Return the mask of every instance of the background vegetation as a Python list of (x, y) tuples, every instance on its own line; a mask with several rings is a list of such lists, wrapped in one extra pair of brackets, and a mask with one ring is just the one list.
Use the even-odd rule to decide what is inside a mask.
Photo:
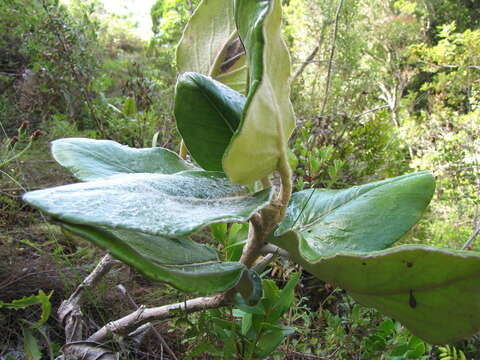
[[(313, 187), (339, 188), (420, 170), (430, 170), (437, 179), (437, 191), (426, 217), (407, 235), (409, 243), (421, 242), (437, 246), (461, 248), (480, 225), (480, 5), (474, 0), (284, 0), (285, 36), (293, 58), (293, 100), (299, 126), (291, 141), (296, 190)], [(100, 2), (73, 0), (67, 6), (55, 0), (6, 0), (0, 3), (0, 334), (0, 359), (31, 359), (54, 358), (64, 340), (55, 316), (55, 309), (101, 255), (87, 243), (67, 237), (19, 200), (24, 191), (74, 181), (50, 159), (47, 142), (60, 137), (108, 138), (135, 147), (163, 146), (177, 151), (179, 139), (172, 118), (173, 89), (176, 79), (174, 53), (184, 25), (198, 2), (191, 0), (158, 0), (151, 10), (154, 36), (149, 42), (138, 38), (132, 26), (106, 11)], [(395, 359), (480, 358), (478, 338), (447, 347), (433, 347), (411, 336), (401, 325), (357, 304), (345, 294), (303, 272), (295, 291), (295, 301), (283, 320), (292, 332), (278, 349), (277, 359)], [(179, 359), (233, 358), (242, 341), (243, 315), (225, 310), (215, 310), (159, 324), (158, 329)], [(121, 291), (109, 287), (109, 282), (121, 282), (138, 304), (159, 304), (183, 300), (167, 287), (150, 283), (129, 269), (120, 269), (107, 279), (99, 294), (91, 297), (87, 309), (92, 327), (132, 310)], [(172, 358), (154, 333), (130, 351), (130, 359)], [(225, 247), (242, 242), (244, 228), (215, 229), (216, 242), (210, 246)], [(264, 275), (282, 289), (286, 275), (280, 261)], [(52, 303), (53, 311), (49, 317), (44, 305), (45, 324), (34, 327), (42, 311), (29, 303)], [(3, 305), (16, 299), (38, 294), (35, 299), (10, 308)], [(475, 241), (469, 248), (478, 251)]]

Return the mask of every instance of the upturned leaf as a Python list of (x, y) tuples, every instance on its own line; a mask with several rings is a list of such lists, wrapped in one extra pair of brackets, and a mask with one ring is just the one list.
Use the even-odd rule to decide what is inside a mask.
[(297, 232), (300, 240), (299, 249), (302, 256), (309, 261), (315, 261), (321, 257), (331, 255), (340, 252), (367, 252), (385, 249), (405, 234), (421, 217), (433, 195), (435, 184), (432, 175), (426, 172), (420, 172), (341, 190), (313, 189), (298, 192), (293, 195), (287, 211), (287, 215), (274, 234), (278, 236), (292, 230)]
[(26, 193), (23, 198), (27, 202), (55, 218), (68, 223), (138, 231), (148, 234), (169, 237), (183, 237), (209, 224), (221, 222), (245, 222), (256, 212), (268, 204), (272, 195), (272, 190), (268, 189), (252, 194), (242, 187), (231, 185), (221, 172), (185, 171), (175, 174), (123, 174), (110, 177), (106, 179), (51, 188)]
[(222, 158), (229, 143), (240, 122), (242, 110), (246, 101), (244, 96), (211, 78), (199, 74), (189, 72), (181, 75), (177, 82), (176, 88), (174, 112), (178, 129), (193, 159), (205, 170), (222, 171)]
[(234, 15), (234, 2), (222, 0), (202, 0), (198, 6), (188, 23), (178, 46), (176, 56), (179, 73), (188, 72), (195, 72), (209, 76), (240, 92), (244, 93), (247, 85), (247, 74), (245, 53), (237, 33)]
[(232, 182), (242, 184), (250, 184), (267, 176), (277, 169), (279, 161), (282, 157), (286, 158), (287, 142), (295, 126), (293, 110), (289, 99), (290, 91), (289, 79), (290, 75), (290, 57), (281, 36), (281, 23), (282, 13), (280, 0), (263, 1), (251, 0), (235, 0), (235, 16), (240, 37), (245, 47), (249, 71), (249, 85), (247, 101), (239, 127), (226, 151), (223, 161), (223, 168)]
[(215, 251), (206, 246), (194, 242), (187, 238), (181, 238), (175, 239), (149, 235), (137, 232), (122, 230), (114, 230), (91, 226), (62, 223), (62, 227), (67, 231), (83, 238), (106, 250), (119, 260), (133, 267), (152, 280), (166, 282), (183, 291), (204, 294), (228, 290), (237, 284), (247, 270), (244, 265), (237, 262), (220, 262)]
[(171, 174), (186, 170), (190, 170), (194, 168), (182, 160), (176, 154), (169, 150), (161, 148), (153, 148), (137, 149), (122, 145), (116, 142), (108, 140), (98, 140), (82, 138), (68, 138), (52, 141), (52, 152), (53, 156), (58, 163), (68, 169), (80, 180), (85, 181), (89, 181), (101, 179), (109, 177), (113, 175), (131, 173), (148, 173)]
[(474, 252), (441, 250), (424, 246), (402, 246), (367, 254), (343, 253), (319, 258), (313, 262), (307, 261), (299, 251), (299, 237), (293, 231), (271, 241), (289, 252), (293, 260), (300, 264), (309, 272), (321, 279), (344, 289), (357, 301), (365, 306), (372, 307), (404, 324), (413, 334), (433, 344), (450, 343), (473, 335), (480, 330), (480, 254)]

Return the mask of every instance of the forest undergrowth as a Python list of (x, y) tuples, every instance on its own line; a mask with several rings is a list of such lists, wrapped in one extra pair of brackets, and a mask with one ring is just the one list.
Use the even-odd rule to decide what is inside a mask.
[[(361, 0), (284, 0), (285, 24), (284, 31), (293, 60), (292, 99), (299, 125), (290, 142), (290, 164), (294, 170), (295, 190), (322, 188), (338, 189), (419, 170), (431, 171), (437, 180), (437, 190), (425, 217), (405, 237), (404, 242), (480, 251), (480, 126), (480, 12), (471, 1), (437, 0)], [(75, 182), (73, 177), (51, 159), (49, 142), (64, 137), (108, 138), (133, 147), (161, 146), (179, 152), (179, 139), (173, 118), (173, 95), (176, 78), (175, 49), (185, 23), (198, 2), (182, 0), (157, 1), (151, 12), (155, 36), (148, 42), (137, 38), (130, 25), (107, 13), (98, 1), (71, 1), (66, 6), (54, 0), (5, 0), (0, 6), (0, 360), (57, 358), (66, 339), (56, 314), (59, 305), (94, 267), (103, 253), (79, 238), (65, 233), (20, 199), (25, 191)], [(440, 347), (423, 342), (395, 321), (357, 304), (343, 291), (317, 279), (299, 267), (293, 270), (302, 273), (295, 291), (296, 302), (281, 321), (293, 329), (271, 359), (480, 359), (480, 337)], [(219, 348), (241, 344), (238, 316), (228, 309), (206, 311), (162, 322), (130, 348), (129, 359), (215, 359)], [(187, 300), (166, 285), (151, 282), (126, 266), (117, 266), (88, 297), (84, 310), (90, 330), (130, 312), (138, 305), (152, 306)], [(263, 274), (281, 288), (287, 283), (288, 270), (279, 259)], [(217, 235), (234, 243), (241, 242), (246, 230), (240, 227), (225, 229)], [(226, 246), (220, 242), (212, 243), (206, 233), (199, 233), (196, 240), (217, 248)], [(227, 339), (230, 330), (237, 334), (233, 341)], [(31, 300), (6, 306), (23, 297)]]

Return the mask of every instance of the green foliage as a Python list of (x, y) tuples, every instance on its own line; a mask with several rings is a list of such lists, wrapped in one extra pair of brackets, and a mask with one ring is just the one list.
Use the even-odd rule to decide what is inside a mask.
[[(290, 59), (281, 35), (281, 1), (236, 0), (234, 9), (214, 1), (202, 1), (186, 29), (177, 53), (177, 64), (183, 73), (177, 83), (175, 103), (176, 124), (193, 160), (204, 169), (196, 169), (163, 148), (134, 150), (112, 142), (71, 139), (53, 143), (54, 158), (86, 182), (27, 193), (23, 199), (58, 220), (67, 230), (98, 245), (154, 280), (164, 281), (184, 291), (204, 293), (234, 289), (237, 308), (226, 321), (222, 309), (201, 314), (197, 325), (189, 323), (190, 335), (207, 340), (192, 351), (192, 356), (206, 353), (216, 357), (253, 359), (268, 357), (293, 330), (278, 321), (294, 300), (295, 275), (281, 291), (272, 280), (259, 281), (259, 276), (239, 261), (247, 234), (247, 222), (251, 220), (250, 234), (262, 233), (256, 251), (266, 240), (289, 252), (289, 257), (319, 278), (347, 290), (357, 302), (375, 308), (401, 322), (417, 336), (432, 343), (444, 343), (471, 336), (479, 329), (478, 305), (480, 257), (475, 253), (409, 245), (387, 249), (405, 235), (420, 217), (432, 197), (434, 186), (432, 175), (424, 172), (366, 184), (345, 190), (311, 189), (294, 194), (288, 206), (291, 163), (297, 168), (298, 191), (307, 186), (341, 187), (404, 172), (409, 166), (418, 168), (438, 166), (445, 159), (451, 164), (469, 163), (459, 180), (473, 194), (478, 150), (476, 139), (477, 108), (476, 53), (467, 51), (478, 43), (476, 31), (456, 34), (453, 26), (442, 28), (439, 44), (413, 46), (426, 40), (424, 22), (430, 9), (407, 1), (383, 3), (369, 1), (338, 9), (336, 17), (327, 2), (290, 0), (287, 12), (292, 18), (311, 9), (325, 10), (323, 17), (310, 23), (320, 37), (317, 51), (331, 48), (330, 57), (317, 63), (329, 74), (326, 78), (312, 75), (311, 68), (295, 77), (303, 81), (304, 88), (293, 97), (304, 126), (298, 130), (293, 152), (288, 153), (287, 146), (295, 121), (290, 99)], [(119, 128), (124, 134), (132, 134), (139, 119), (153, 115), (150, 88), (142, 79), (121, 96), (103, 97), (113, 82), (113, 76), (103, 76), (91, 86), (100, 96), (84, 98), (91, 118), (103, 136)], [(427, 347), (424, 342), (401, 331), (395, 323), (388, 320), (379, 325), (377, 336), (366, 337), (364, 345), (370, 352), (382, 351), (391, 359), (423, 358)], [(170, 44), (180, 35), (167, 27), (184, 20), (189, 9), (182, 1), (158, 1), (155, 8), (157, 39), (166, 58), (172, 58)], [(239, 59), (234, 74), (249, 73), (246, 100), (225, 81), (232, 73), (221, 66), (234, 58)], [(210, 249), (185, 237), (209, 225), (223, 252), (220, 256)], [(332, 335), (347, 338), (338, 315), (325, 315)], [(280, 172), (283, 191), (275, 201), (268, 185), (274, 171)], [(431, 130), (430, 118), (440, 119), (441, 126), (432, 139), (419, 134), (419, 129)], [(458, 114), (457, 126), (464, 131), (444, 137), (441, 130), (453, 126), (447, 118)], [(133, 138), (134, 145), (146, 143), (143, 137), (154, 132), (145, 119), (140, 136)], [(461, 198), (456, 186), (441, 186), (440, 196)], [(213, 24), (224, 24), (218, 34), (207, 26), (208, 7), (213, 6)], [(290, 44), (298, 47), (299, 30), (290, 22), (288, 31)], [(338, 36), (338, 49), (323, 42), (328, 34)], [(202, 54), (205, 41), (218, 35), (217, 44)], [(420, 87), (417, 83), (426, 72), (434, 74)], [(455, 150), (469, 140), (473, 145), (461, 153)], [(439, 233), (437, 228), (422, 227), (425, 234)], [(460, 204), (479, 203), (472, 195)], [(375, 32), (369, 38), (360, 36), (370, 28)], [(428, 97), (427, 105), (419, 103), (419, 96)], [(458, 88), (450, 87), (460, 79), (465, 80)], [(419, 72), (414, 62), (426, 63)], [(244, 57), (236, 31), (245, 49)], [(340, 70), (331, 76), (332, 66)], [(100, 113), (107, 121), (97, 121)], [(400, 160), (408, 153), (408, 161)]]
[(31, 326), (34, 330), (38, 328), (47, 322), (50, 316), (51, 312), (51, 307), (50, 298), (52, 294), (47, 295), (40, 289), (38, 295), (33, 295), (29, 297), (25, 297), (21, 299), (14, 300), (9, 303), (5, 303), (0, 300), (0, 308), (14, 309), (16, 310), (25, 308), (34, 305), (41, 305), (42, 311), (41, 316), (39, 321)]
[(439, 347), (440, 352), (439, 357), (440, 360), (467, 360), (466, 356), (465, 355), (462, 350), (458, 350), (453, 346), (449, 346), (447, 345), (443, 347)]
[[(361, 358), (398, 360), (403, 359), (428, 359), (428, 350), (430, 346), (411, 334), (397, 322), (390, 319), (382, 320), (358, 305), (353, 305), (349, 318), (343, 318), (328, 311), (324, 311), (324, 316), (326, 325), (324, 337), (330, 350), (337, 356), (346, 358), (359, 355)], [(365, 334), (365, 329), (370, 327), (371, 333)]]
[(181, 160), (176, 154), (168, 150), (160, 148), (156, 148), (136, 149), (121, 145), (113, 141), (73, 138), (71, 139), (62, 139), (52, 142), (52, 154), (57, 162), (68, 169), (81, 181), (88, 181), (104, 179), (114, 175), (123, 174), (146, 173), (169, 174), (174, 174), (182, 171), (195, 169), (194, 167)]
[[(203, 75), (207, 75), (242, 93), (246, 93), (247, 81), (247, 73), (246, 58), (243, 47), (238, 36), (234, 16), (234, 1), (227, 2), (220, 0), (209, 0), (201, 3), (187, 24), (177, 48), (176, 56), (177, 68), (179, 72), (195, 72)], [(206, 22), (210, 26), (205, 26)]]
[(151, 7), (151, 16), (153, 25), (152, 29), (161, 44), (165, 43), (173, 45), (179, 41), (183, 29), (188, 20), (189, 15), (193, 12), (194, 7), (198, 1), (179, 0), (159, 0)]
[[(261, 301), (254, 306), (248, 306), (241, 301), (231, 312), (230, 320), (223, 320), (226, 314), (219, 310), (204, 312), (195, 323), (189, 323), (186, 333), (188, 337), (186, 342), (194, 341), (197, 345), (189, 352), (189, 359), (193, 359), (200, 355), (207, 355), (220, 356), (226, 359), (263, 359), (273, 354), (286, 336), (293, 333), (295, 329), (281, 324), (281, 320), (284, 314), (290, 307), (294, 299), (294, 291), (299, 279), (300, 273), (292, 274), (291, 278), (282, 289), (278, 288), (273, 280), (262, 280), (263, 294)], [(176, 323), (182, 323), (182, 319)]]
[(234, 223), (230, 225), (223, 223), (219, 224), (213, 224), (210, 226), (212, 235), (218, 243), (222, 244), (225, 257), (226, 261), (239, 261), (245, 244), (247, 242), (248, 232), (248, 223)]

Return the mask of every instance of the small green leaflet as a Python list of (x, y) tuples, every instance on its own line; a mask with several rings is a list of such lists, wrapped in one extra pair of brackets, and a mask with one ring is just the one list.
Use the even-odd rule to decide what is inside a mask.
[(52, 292), (48, 295), (41, 290), (39, 290), (38, 295), (32, 295), (28, 297), (24, 297), (20, 299), (14, 300), (9, 303), (7, 303), (0, 301), (0, 308), (15, 309), (23, 309), (29, 306), (36, 305), (40, 305), (42, 310), (41, 316), (38, 322), (33, 325), (32, 328), (37, 328), (45, 324), (48, 320), (51, 314), (52, 307), (50, 302), (50, 298), (54, 292)]

